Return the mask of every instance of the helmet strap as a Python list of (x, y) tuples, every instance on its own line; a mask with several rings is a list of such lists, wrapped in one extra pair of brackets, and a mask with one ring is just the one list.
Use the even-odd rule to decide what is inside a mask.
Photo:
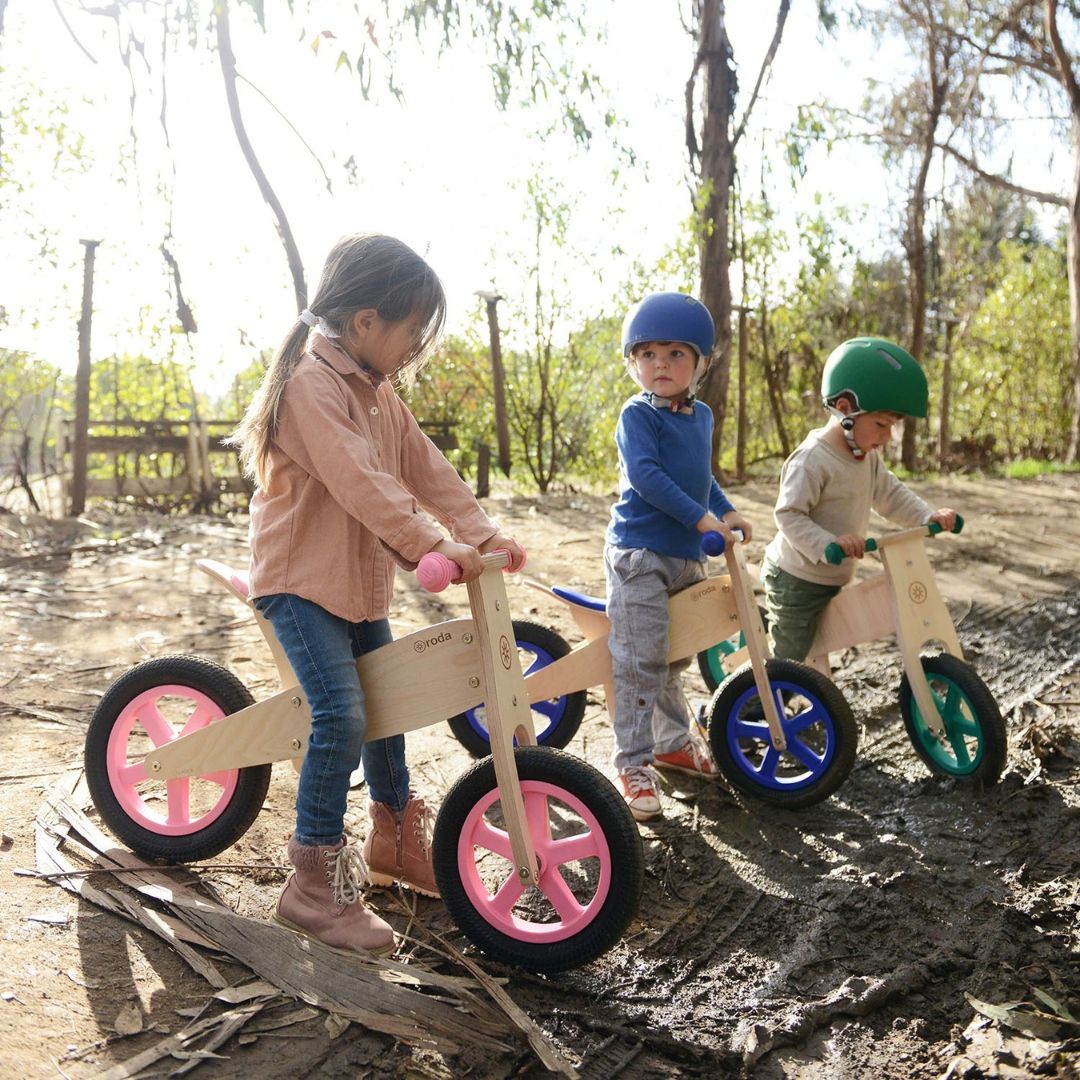
[(839, 419), (844, 437), (849, 449), (856, 460), (861, 460), (866, 456), (866, 452), (858, 446), (853, 433), (856, 418), (864, 412), (860, 409), (850, 413), (845, 413), (831, 405), (826, 404), (827, 411), (833, 416)]
[(689, 393), (687, 397), (675, 398), (667, 398), (652, 392), (644, 392), (647, 399), (656, 409), (667, 409), (673, 412), (677, 412), (684, 407), (692, 407), (696, 399), (695, 394)]

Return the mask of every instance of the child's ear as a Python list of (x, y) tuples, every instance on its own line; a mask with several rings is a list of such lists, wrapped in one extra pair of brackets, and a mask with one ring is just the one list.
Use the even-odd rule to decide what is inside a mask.
[(371, 331), (378, 316), (375, 309), (361, 309), (351, 317), (349, 327), (351, 335), (357, 339), (362, 339)]

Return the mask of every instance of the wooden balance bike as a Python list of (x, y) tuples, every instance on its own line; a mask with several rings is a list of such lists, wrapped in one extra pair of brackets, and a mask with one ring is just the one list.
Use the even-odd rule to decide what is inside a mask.
[[(745, 641), (742, 666), (732, 672), (716, 691), (706, 710), (708, 737), (719, 769), (734, 788), (770, 803), (791, 808), (805, 807), (826, 798), (843, 783), (856, 759), (857, 727), (845, 698), (827, 676), (807, 665), (769, 658), (763, 625), (740, 544), (726, 547), (720, 534), (710, 533), (702, 540), (705, 554), (726, 556), (728, 574), (705, 579), (670, 598), (668, 663), (684, 664), (716, 643), (741, 634)], [(528, 622), (513, 623), (518, 648), (532, 660), (525, 673), (525, 684), (542, 744), (564, 747), (575, 735), (584, 712), (586, 687), (603, 686), (609, 713), (615, 708), (608, 642), (610, 624), (604, 600), (527, 579), (526, 584), (565, 603), (585, 641), (573, 650), (556, 633)], [(488, 721), (485, 704), (452, 717), (449, 722), (457, 738), (475, 754), (487, 753)]]
[[(925, 549), (925, 539), (942, 532), (941, 526), (933, 523), (866, 541), (866, 550), (879, 552), (884, 572), (845, 587), (823, 611), (806, 663), (831, 676), (830, 654), (863, 643), (895, 635), (904, 670), (899, 689), (899, 703), (905, 726), (916, 753), (934, 774), (994, 784), (1004, 768), (1007, 751), (1006, 727), (993, 695), (971, 665), (966, 662), (952, 620), (941, 597)], [(717, 674), (739, 663), (742, 655), (739, 641), (727, 640), (699, 655), (699, 665), (706, 684), (716, 685)], [(837, 543), (826, 548), (826, 561), (838, 566), (845, 556)], [(958, 516), (953, 532), (960, 533), (964, 520)], [(930, 653), (921, 653), (928, 644), (937, 646)]]
[[(369, 739), (379, 739), (445, 721), (448, 708), (466, 710), (486, 701), (491, 755), (460, 776), (445, 795), (433, 829), (433, 865), (442, 898), (464, 934), (493, 957), (537, 971), (556, 971), (584, 964), (615, 944), (636, 912), (643, 882), (643, 855), (638, 828), (612, 783), (588, 763), (554, 748), (537, 746), (502, 576), (509, 557), (500, 551), (483, 557), (484, 573), (467, 586), (472, 615), (424, 628), (361, 657), (356, 663), (365, 694)], [(231, 671), (196, 656), (167, 656), (138, 665), (119, 678), (104, 695), (91, 720), (85, 746), (85, 771), (96, 809), (111, 831), (141, 857), (175, 863), (207, 859), (229, 847), (247, 831), (262, 807), (275, 761), (302, 759), (312, 724), (307, 702), (268, 621), (251, 608), (278, 667), (282, 690), (257, 703)], [(250, 606), (246, 577), (219, 563), (203, 559), (198, 566)], [(433, 552), (416, 571), (421, 581), (447, 582), (454, 567)]]

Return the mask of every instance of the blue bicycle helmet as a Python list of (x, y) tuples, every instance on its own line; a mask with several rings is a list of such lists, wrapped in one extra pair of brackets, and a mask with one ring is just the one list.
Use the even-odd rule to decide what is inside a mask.
[(622, 345), (624, 358), (628, 357), (635, 345), (650, 341), (674, 341), (685, 342), (693, 347), (700, 357), (708, 357), (712, 352), (714, 341), (714, 322), (707, 308), (700, 301), (686, 294), (666, 292), (650, 294), (629, 309), (624, 319), (622, 327)]

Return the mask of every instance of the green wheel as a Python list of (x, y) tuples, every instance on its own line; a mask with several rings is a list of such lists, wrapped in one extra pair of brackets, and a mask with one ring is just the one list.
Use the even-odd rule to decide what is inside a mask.
[(938, 737), (929, 727), (921, 714), (906, 675), (902, 678), (900, 686), (900, 705), (907, 732), (916, 752), (932, 772), (938, 775), (979, 781), (988, 785), (996, 782), (1004, 768), (1007, 751), (1006, 726), (992, 693), (970, 665), (956, 657), (943, 653), (921, 657), (921, 663), (945, 729), (944, 737)]
[[(709, 691), (714, 692), (731, 673), (723, 667), (725, 658), (745, 647), (745, 634), (740, 630), (738, 634), (698, 653), (697, 660), (700, 673)], [(767, 630), (768, 622), (765, 609), (759, 605), (758, 611)]]

